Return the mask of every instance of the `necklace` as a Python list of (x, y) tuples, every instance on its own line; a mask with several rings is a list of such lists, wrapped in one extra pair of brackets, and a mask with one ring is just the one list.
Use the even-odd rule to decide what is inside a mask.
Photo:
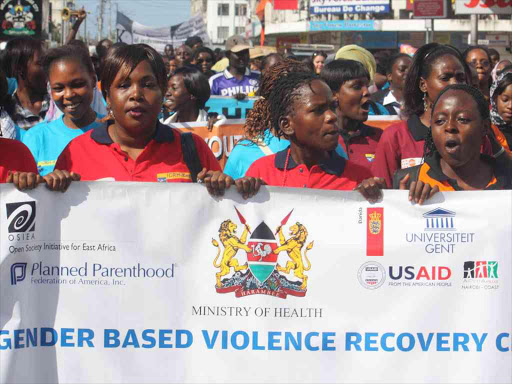
[(289, 161), (291, 150), (290, 146), (287, 152), (287, 155), (285, 163), (284, 170), (283, 180), (282, 187), (284, 187), (286, 183), (287, 173), (287, 169)]

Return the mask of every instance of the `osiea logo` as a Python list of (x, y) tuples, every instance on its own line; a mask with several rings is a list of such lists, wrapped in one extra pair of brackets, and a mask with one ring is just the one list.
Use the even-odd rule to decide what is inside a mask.
[(468, 261), (464, 263), (464, 278), (467, 279), (473, 278), (476, 279), (488, 278), (489, 279), (498, 279), (498, 261)]
[(8, 233), (16, 233), (35, 232), (36, 201), (28, 201), (30, 202), (8, 203), (6, 205)]
[(412, 266), (399, 266), (397, 271), (395, 271), (393, 266), (389, 266), (389, 275), (390, 279), (395, 280), (403, 279), (408, 280), (446, 280), (450, 279), (452, 273), (450, 268), (443, 266), (435, 266), (429, 267), (421, 266), (416, 272), (416, 267)]
[(19, 282), (21, 282), (25, 279), (26, 275), (27, 263), (14, 263), (11, 267), (11, 285), (15, 285)]

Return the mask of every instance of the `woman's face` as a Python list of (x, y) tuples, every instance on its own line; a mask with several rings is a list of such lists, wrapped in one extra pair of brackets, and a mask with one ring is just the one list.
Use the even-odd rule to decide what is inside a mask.
[(492, 70), (490, 61), (487, 54), (484, 50), (480, 49), (474, 49), (469, 52), (466, 58), (467, 64), (472, 66), (476, 69), (478, 76), (479, 82), (488, 81)]
[(169, 74), (172, 76), (177, 69), (178, 67), (177, 60), (175, 59), (171, 59), (168, 64)]
[(168, 83), (168, 90), (166, 94), (166, 98), (168, 101), (167, 105), (171, 111), (179, 112), (182, 109), (191, 107), (196, 105), (196, 101), (194, 97), (189, 93), (185, 86), (183, 77), (180, 73), (176, 75), (172, 76)]
[(317, 55), (313, 60), (313, 64), (315, 69), (315, 73), (319, 75), (321, 71), (324, 66), (325, 59), (326, 58), (321, 55)]
[(449, 85), (456, 84), (465, 84), (467, 80), (465, 71), (462, 63), (457, 58), (452, 55), (445, 55), (438, 58), (432, 65), (430, 73), (427, 79), (420, 78), (420, 90), (427, 93), (428, 98), (431, 104), (435, 101), (441, 91)]
[(188, 46), (182, 45), (175, 51), (178, 67), (182, 67), (186, 65), (190, 64), (192, 57), (192, 50)]
[(511, 84), (505, 88), (505, 89), (501, 94), (497, 96), (496, 103), (498, 113), (506, 123), (511, 124), (512, 122), (512, 84)]
[(214, 60), (212, 56), (207, 52), (200, 52), (198, 56), (196, 61), (196, 65), (198, 65), (200, 69), (203, 73), (206, 73), (212, 69), (210, 68), (214, 65)]
[(436, 147), (442, 158), (452, 169), (461, 167), (480, 155), (480, 149), (483, 137), (486, 131), (482, 118), (478, 110), (477, 104), (473, 98), (465, 92), (456, 90), (446, 92), (437, 103), (433, 112), (431, 125), (433, 140)]
[(120, 127), (131, 136), (135, 137), (148, 134), (150, 131), (155, 129), (158, 115), (161, 109), (163, 98), (163, 94), (156, 77), (148, 61), (141, 61), (127, 77), (126, 71), (121, 70), (117, 75), (108, 91), (107, 99), (107, 103), (110, 107), (115, 118), (116, 125)]
[(30, 60), (28, 61), (25, 76), (25, 82), (30, 89), (41, 90), (46, 90), (47, 84), (47, 75), (43, 68), (41, 63), (41, 59), (43, 54), (41, 51), (36, 51)]
[(314, 151), (326, 151), (334, 150), (338, 143), (339, 134), (336, 124), (337, 118), (335, 113), (336, 103), (333, 99), (331, 89), (322, 81), (318, 80), (314, 80), (309, 87), (306, 85), (302, 87), (300, 97), (296, 98), (293, 104), (293, 112), (281, 121), (281, 130), (288, 136), (299, 146), (308, 148)]
[(79, 120), (92, 110), (91, 105), (93, 98), (94, 85), (95, 80), (93, 76), (78, 60), (72, 59), (64, 59), (53, 62), (49, 69), (49, 76), (51, 95), (57, 106), (65, 115), (72, 120)]
[(399, 89), (400, 90), (404, 88), (405, 80), (410, 67), (412, 63), (412, 58), (403, 56), (397, 59), (393, 64), (391, 69), (391, 73), (388, 77), (388, 81), (390, 81), (395, 89)]
[(339, 107), (342, 117), (361, 122), (367, 121), (368, 117), (370, 102), (370, 94), (368, 90), (369, 80), (365, 77), (354, 79), (345, 82), (335, 95), (338, 101)]

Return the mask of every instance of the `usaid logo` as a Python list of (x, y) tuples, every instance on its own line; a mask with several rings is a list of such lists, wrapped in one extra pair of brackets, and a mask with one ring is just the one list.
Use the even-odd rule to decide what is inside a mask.
[(15, 285), (19, 282), (21, 282), (25, 279), (26, 275), (26, 273), (27, 263), (16, 263), (11, 266), (11, 285)]
[(28, 201), (30, 202), (8, 203), (6, 204), (7, 218), (8, 233), (16, 233), (35, 232), (36, 201)]

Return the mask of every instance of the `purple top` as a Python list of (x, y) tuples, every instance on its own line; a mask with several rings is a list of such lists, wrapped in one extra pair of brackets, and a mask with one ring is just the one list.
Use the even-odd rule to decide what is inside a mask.
[(259, 86), (260, 72), (251, 71), (247, 68), (243, 78), (239, 81), (227, 69), (209, 78), (211, 90), (211, 95), (226, 96), (234, 96), (235, 94), (242, 93), (247, 95), (255, 93)]

